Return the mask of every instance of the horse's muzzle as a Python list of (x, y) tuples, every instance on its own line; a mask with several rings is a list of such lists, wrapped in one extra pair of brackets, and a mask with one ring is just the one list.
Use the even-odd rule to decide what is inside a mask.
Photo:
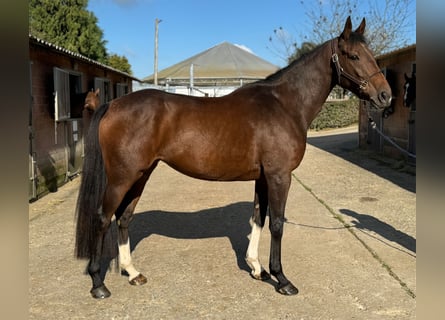
[(372, 97), (371, 96), (370, 101), (374, 107), (379, 108), (385, 108), (391, 105), (392, 98), (392, 94), (387, 92), (388, 91), (382, 91), (376, 96), (378, 97)]
[(382, 91), (378, 96), (379, 102), (386, 107), (387, 107), (391, 104), (392, 98), (392, 97), (391, 93), (387, 93), (386, 91)]

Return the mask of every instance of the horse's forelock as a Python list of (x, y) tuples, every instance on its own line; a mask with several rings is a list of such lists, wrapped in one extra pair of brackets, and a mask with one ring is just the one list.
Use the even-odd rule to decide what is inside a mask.
[(349, 41), (351, 41), (353, 43), (363, 43), (367, 44), (368, 43), (366, 37), (362, 34), (354, 32), (350, 34)]

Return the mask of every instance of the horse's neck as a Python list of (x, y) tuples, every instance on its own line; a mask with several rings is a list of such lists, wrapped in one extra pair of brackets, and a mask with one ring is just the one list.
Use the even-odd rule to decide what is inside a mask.
[(320, 111), (335, 83), (333, 79), (333, 71), (331, 65), (331, 46), (329, 41), (315, 50), (306, 57), (294, 63), (283, 71), (277, 82), (277, 91), (287, 92), (283, 96), (290, 97), (289, 101), (283, 101), (283, 105), (287, 106), (290, 112), (294, 113), (297, 121), (302, 121), (304, 126), (308, 128), (313, 120)]

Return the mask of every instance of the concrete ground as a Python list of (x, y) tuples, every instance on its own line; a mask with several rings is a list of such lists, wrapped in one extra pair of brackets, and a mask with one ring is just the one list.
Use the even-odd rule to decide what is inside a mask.
[[(74, 259), (74, 211), (80, 178), (73, 180), (55, 192), (29, 205), (29, 319), (317, 319), (416, 319), (416, 195), (414, 175), (394, 167), (394, 163), (358, 150), (357, 127), (319, 132), (310, 132), (306, 154), (300, 167), (295, 170), (287, 204), (282, 253), (282, 263), (286, 275), (300, 291), (297, 296), (283, 296), (274, 291), (274, 281), (262, 282), (252, 279), (244, 259), (250, 231), (249, 219), (253, 208), (253, 182), (206, 182), (183, 176), (162, 163), (154, 172), (137, 207), (130, 231), (135, 266), (148, 278), (148, 284), (139, 287), (129, 286), (126, 277), (117, 272), (108, 271), (105, 282), (112, 293), (110, 298), (98, 301), (90, 297), (90, 278), (84, 274), (86, 262)], [(260, 244), (260, 260), (267, 269), (269, 252), (269, 230), (265, 227)]]

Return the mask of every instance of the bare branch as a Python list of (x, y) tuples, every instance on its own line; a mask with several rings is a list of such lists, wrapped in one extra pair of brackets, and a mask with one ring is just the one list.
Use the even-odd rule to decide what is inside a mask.
[[(355, 0), (320, 0), (316, 1), (306, 0), (300, 0), (300, 7), (303, 7), (307, 18), (306, 29), (304, 24), (299, 24), (299, 32), (304, 34), (302, 43), (309, 42), (319, 44), (339, 35), (344, 26), (344, 22), (348, 16), (351, 16), (353, 25), (358, 25), (364, 16), (367, 22), (366, 33), (371, 48), (374, 52), (377, 55), (403, 47), (407, 45), (416, 23), (415, 16), (415, 0), (377, 0), (366, 2)], [(284, 37), (276, 32), (270, 39), (270, 43), (274, 43), (274, 48), (275, 52), (280, 52), (280, 56), (290, 57), (296, 53), (298, 48), (295, 39), (288, 34)]]

